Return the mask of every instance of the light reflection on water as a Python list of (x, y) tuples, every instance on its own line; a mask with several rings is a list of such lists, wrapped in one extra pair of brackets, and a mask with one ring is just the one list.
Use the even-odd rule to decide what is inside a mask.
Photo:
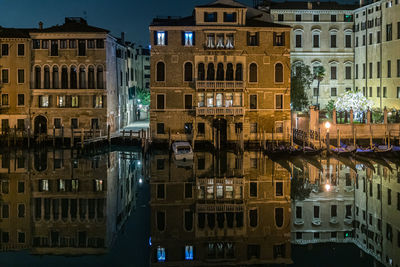
[(187, 264), (222, 266), (226, 264), (255, 265), (273, 264), (302, 265), (310, 262), (323, 264), (329, 256), (333, 263), (367, 266), (379, 263), (395, 266), (400, 263), (398, 242), (400, 242), (400, 191), (397, 159), (386, 159), (306, 157), (270, 159), (259, 152), (245, 151), (242, 155), (229, 152), (216, 153), (196, 152), (193, 162), (177, 162), (165, 151), (156, 151), (145, 161), (139, 152), (113, 152), (88, 158), (76, 158), (67, 150), (33, 152), (17, 151), (0, 153), (1, 159), (1, 243), (0, 264), (13, 262), (15, 266), (23, 266), (23, 261), (30, 260), (33, 266), (57, 265), (98, 266), (180, 266)]

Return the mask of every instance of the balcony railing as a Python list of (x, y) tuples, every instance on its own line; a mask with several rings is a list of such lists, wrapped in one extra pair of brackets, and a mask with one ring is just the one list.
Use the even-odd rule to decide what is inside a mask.
[(220, 89), (239, 89), (243, 90), (244, 88), (244, 82), (242, 81), (197, 81), (196, 84), (196, 89), (213, 89), (211, 90)]
[(228, 115), (235, 116), (239, 115), (240, 116), (244, 115), (244, 108), (242, 107), (197, 107), (196, 110), (196, 116), (218, 116), (216, 115), (224, 116)]

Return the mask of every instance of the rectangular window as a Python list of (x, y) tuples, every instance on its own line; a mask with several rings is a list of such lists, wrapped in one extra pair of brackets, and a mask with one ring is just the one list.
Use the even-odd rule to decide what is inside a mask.
[(383, 98), (387, 98), (387, 87), (383, 87)]
[(391, 194), (392, 190), (391, 189), (387, 189), (387, 205), (391, 205)]
[(335, 66), (331, 66), (331, 80), (336, 80), (337, 78), (337, 67)]
[(381, 43), (381, 31), (378, 31), (377, 34), (377, 43)]
[(366, 37), (364, 34), (362, 37), (362, 45), (365, 46), (366, 44)]
[(390, 78), (391, 78), (391, 62), (389, 59), (387, 62), (387, 77)]
[(351, 40), (352, 39), (350, 34), (346, 34), (345, 37), (345, 46), (346, 48), (350, 48), (352, 47)]
[(400, 59), (398, 59), (397, 62), (397, 77), (400, 77)]
[(296, 14), (296, 21), (301, 21), (302, 19), (302, 18), (301, 14)]
[(157, 184), (157, 199), (165, 199), (165, 184)]
[(284, 21), (284, 14), (278, 14), (278, 21)]
[(372, 87), (369, 87), (369, 96), (372, 97)]
[(2, 80), (2, 83), (7, 84), (5, 83), (9, 83), (9, 70), (7, 69), (2, 69), (1, 73), (2, 77), (1, 76)]
[(9, 205), (7, 204), (3, 204), (2, 207), (2, 218), (4, 219), (9, 218)]
[(397, 98), (400, 99), (400, 87), (397, 87)]
[(50, 55), (53, 56), (58, 56), (58, 40), (51, 40), (51, 48)]
[(23, 84), (24, 82), (24, 77), (25, 79), (24, 74), (24, 69), (18, 69), (18, 82), (19, 84)]
[(157, 123), (157, 134), (163, 134), (165, 133), (164, 128), (164, 123)]
[(300, 206), (296, 206), (296, 219), (302, 219), (302, 207)]
[(59, 118), (54, 118), (54, 126), (56, 129), (60, 129), (61, 127), (61, 119)]
[(258, 46), (259, 44), (259, 33), (257, 32), (248, 32), (248, 41), (247, 39), (248, 46)]
[(250, 182), (250, 197), (257, 197), (257, 183), (255, 182)]
[(377, 87), (377, 97), (381, 97), (381, 91), (380, 87)]
[(314, 206), (313, 218), (320, 218), (320, 207), (318, 206)]
[(351, 66), (346, 66), (345, 69), (345, 79), (348, 80), (352, 78), (351, 75)]
[(337, 88), (331, 88), (331, 96), (337, 96)]
[(184, 100), (185, 101), (184, 106), (185, 104), (185, 109), (190, 109), (188, 110), (192, 109), (192, 95), (185, 95)]
[(33, 45), (33, 49), (40, 49), (40, 40), (35, 39), (33, 40), (32, 41)]
[(95, 47), (95, 40), (91, 39), (87, 40), (87, 48), (90, 49), (94, 49)]
[(284, 32), (280, 33), (275, 33), (275, 31), (273, 35), (274, 37), (274, 46), (285, 46), (285, 34)]
[(91, 128), (94, 129), (99, 129), (99, 119), (97, 118), (92, 118), (91, 121)]
[(302, 35), (300, 34), (296, 34), (295, 36), (296, 40), (295, 38), (296, 46), (296, 48), (301, 48), (302, 46)]
[(1, 101), (2, 99), (2, 106), (8, 106), (9, 104), (9, 99), (8, 94), (2, 94), (1, 97), (2, 95)]
[(313, 48), (319, 48), (319, 34), (314, 34), (313, 37)]
[(99, 49), (103, 49), (104, 47), (104, 39), (97, 39), (96, 42), (96, 48)]
[(250, 95), (250, 109), (257, 109), (257, 95)]
[(23, 204), (18, 204), (18, 217), (21, 218), (25, 217), (25, 205)]
[(283, 96), (282, 94), (279, 94), (275, 95), (275, 109), (283, 109)]
[(18, 44), (18, 56), (24, 56), (25, 54), (25, 45), (23, 44)]
[(313, 15), (313, 20), (314, 22), (318, 22), (319, 20), (319, 15)]
[(337, 205), (331, 205), (331, 217), (337, 217)]
[(49, 47), (49, 40), (42, 40), (42, 49), (48, 49)]
[(93, 97), (93, 107), (96, 108), (103, 108), (103, 96), (101, 95), (96, 95), (94, 96)]
[(371, 33), (369, 33), (369, 45), (372, 45), (373, 39), (372, 41), (373, 37), (373, 34)]
[(1, 47), (1, 55), (4, 56), (8, 56), (9, 54), (9, 45), (7, 44), (2, 44)]
[(386, 27), (386, 41), (391, 41), (392, 39), (392, 24), (387, 24)]
[(74, 129), (78, 129), (79, 125), (78, 122), (78, 118), (72, 118), (71, 121), (71, 128)]
[(79, 96), (71, 96), (71, 107), (75, 108), (79, 107)]
[(86, 40), (78, 40), (78, 56), (86, 56)]
[(198, 123), (197, 134), (202, 135), (206, 134), (205, 133), (205, 123)]
[(276, 182), (275, 195), (276, 196), (283, 196), (283, 182)]
[(358, 79), (358, 70), (359, 72), (358, 68), (358, 64), (356, 64), (355, 75), (355, 79)]
[(25, 191), (25, 182), (23, 181), (19, 181), (18, 184), (18, 193), (24, 193)]
[(217, 22), (217, 12), (204, 12), (204, 21), (207, 22)]
[(158, 94), (157, 97), (157, 109), (161, 110), (165, 108), (165, 95), (162, 94)]
[(336, 22), (337, 18), (337, 16), (335, 15), (331, 15), (331, 22)]
[(283, 133), (283, 122), (281, 121), (276, 121), (275, 124), (275, 132), (278, 133)]
[(317, 87), (316, 87), (314, 88), (313, 89), (313, 95), (314, 97), (319, 96), (319, 92)]
[(257, 133), (257, 123), (250, 123), (250, 133)]
[(24, 98), (25, 95), (23, 94), (18, 94), (17, 99), (17, 105), (19, 106), (23, 106), (25, 105)]
[(400, 21), (398, 22), (397, 23), (397, 39), (400, 39)]
[(60, 49), (67, 49), (68, 48), (67, 43), (68, 43), (66, 39), (62, 39), (61, 41), (60, 39)]
[(366, 65), (367, 64), (363, 63), (363, 79), (367, 78), (366, 77)]
[(331, 36), (331, 48), (336, 48), (337, 46), (336, 42), (337, 44), (337, 38), (336, 34), (331, 34), (330, 38)]
[(369, 78), (372, 79), (373, 73), (373, 64), (371, 61), (369, 64)]
[(236, 22), (237, 20), (237, 14), (236, 12), (230, 13), (224, 12), (224, 22)]
[(377, 78), (380, 78), (381, 74), (381, 62), (377, 62)]
[(184, 39), (183, 42), (184, 46), (193, 46), (194, 44), (194, 33), (192, 32), (184, 32), (183, 35)]
[(71, 49), (75, 49), (76, 47), (76, 40), (69, 40), (69, 48)]

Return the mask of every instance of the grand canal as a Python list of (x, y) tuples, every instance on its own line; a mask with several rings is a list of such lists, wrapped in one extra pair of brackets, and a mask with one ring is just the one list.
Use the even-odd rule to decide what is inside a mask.
[(215, 153), (204, 151), (195, 152), (193, 162), (177, 162), (167, 151), (155, 150), (145, 157), (138, 151), (119, 151), (115, 147), (112, 152), (89, 157), (78, 157), (69, 150), (42, 149), (32, 151), (13, 150), (0, 152), (1, 204), (0, 222), (1, 240), (0, 266), (246, 266), (398, 266), (400, 262), (400, 178), (398, 158), (332, 157), (323, 156), (280, 158), (271, 159), (257, 151), (245, 151), (242, 155), (227, 151)]

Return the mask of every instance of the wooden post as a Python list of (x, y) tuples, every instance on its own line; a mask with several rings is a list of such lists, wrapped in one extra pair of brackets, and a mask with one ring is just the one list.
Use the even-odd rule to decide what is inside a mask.
[(70, 147), (73, 148), (74, 146), (74, 130), (72, 126), (71, 127), (71, 138)]
[(61, 126), (61, 131), (62, 145), (64, 148), (64, 125)]
[(339, 149), (340, 145), (340, 131), (338, 127), (337, 132), (337, 146)]
[(389, 130), (388, 137), (388, 148), (391, 146), (390, 144), (391, 142), (390, 138), (391, 140), (390, 132)]
[(354, 133), (353, 146), (356, 147), (356, 142), (357, 130), (358, 129), (354, 128)]
[(371, 123), (370, 126), (370, 147), (372, 148), (373, 143), (373, 139), (372, 130)]
[(271, 131), (272, 133), (272, 150), (274, 150), (274, 129), (273, 127)]
[(81, 148), (83, 151), (84, 147), (84, 130), (82, 127), (81, 132)]
[(132, 130), (130, 130), (130, 141), (132, 141)]
[(14, 146), (16, 146), (16, 136), (17, 130), (16, 125), (14, 125)]
[(111, 145), (111, 129), (110, 125), (108, 125), (107, 130), (107, 138), (109, 146)]
[(30, 147), (30, 138), (31, 138), (30, 134), (31, 136), (30, 131), (30, 126), (28, 126), (28, 131), (27, 129), (28, 135), (28, 141), (27, 139), (28, 143), (28, 150)]
[(122, 132), (123, 136), (123, 142), (125, 145), (125, 130), (124, 128)]
[(53, 149), (55, 146), (55, 126), (53, 126)]

